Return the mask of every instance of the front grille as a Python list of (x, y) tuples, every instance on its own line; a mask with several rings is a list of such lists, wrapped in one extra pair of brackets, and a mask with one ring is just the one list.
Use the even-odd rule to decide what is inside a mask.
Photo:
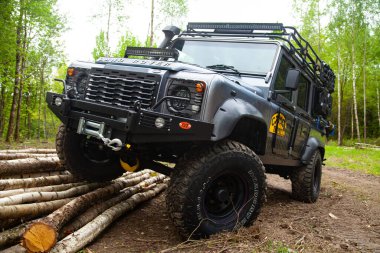
[(95, 102), (121, 106), (132, 107), (138, 100), (140, 103), (142, 108), (147, 108), (153, 105), (155, 97), (154, 96), (160, 80), (160, 76), (156, 75), (115, 70), (93, 68), (90, 73), (89, 80), (84, 99)]

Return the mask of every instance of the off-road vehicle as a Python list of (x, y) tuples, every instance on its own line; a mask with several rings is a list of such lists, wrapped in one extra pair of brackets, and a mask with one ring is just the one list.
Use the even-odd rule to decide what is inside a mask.
[(266, 172), (278, 174), (292, 181), (292, 195), (295, 199), (306, 202), (315, 202), (319, 197), (323, 161), (325, 156), (324, 139), (334, 129), (327, 119), (331, 109), (331, 94), (334, 89), (334, 74), (329, 66), (320, 59), (307, 41), (302, 38), (295, 28), (276, 23), (272, 24), (242, 23), (189, 23), (183, 32), (173, 26), (164, 28), (165, 38), (158, 48), (143, 48), (127, 47), (124, 58), (99, 58), (96, 63), (80, 62), (71, 63), (67, 71), (63, 94), (48, 92), (46, 100), (50, 108), (63, 123), (57, 135), (56, 148), (62, 163), (74, 173), (91, 180), (108, 180), (119, 176), (125, 169), (133, 171), (143, 168), (149, 168), (171, 176), (171, 181), (166, 195), (169, 214), (182, 235), (200, 237), (250, 224), (256, 219), (266, 198)]

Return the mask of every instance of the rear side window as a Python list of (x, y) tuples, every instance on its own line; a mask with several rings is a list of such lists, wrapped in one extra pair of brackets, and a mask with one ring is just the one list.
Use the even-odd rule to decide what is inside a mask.
[(298, 91), (297, 102), (297, 106), (301, 108), (306, 111), (308, 110), (308, 98), (310, 83), (303, 75), (301, 75), (299, 81)]
[[(274, 89), (277, 90), (286, 90), (285, 85), (286, 78), (287, 74), (289, 68), (294, 68), (294, 66), (287, 58), (283, 56), (281, 60), (275, 83), (274, 84)], [(292, 92), (290, 92), (286, 93), (280, 94), (289, 100), (290, 101), (292, 101)]]

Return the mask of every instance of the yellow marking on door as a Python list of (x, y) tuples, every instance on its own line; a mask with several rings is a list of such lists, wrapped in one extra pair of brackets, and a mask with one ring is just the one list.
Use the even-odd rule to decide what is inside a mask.
[[(276, 113), (272, 116), (269, 129), (270, 134), (271, 133), (272, 133), (276, 134), (281, 137), (285, 136), (286, 124), (286, 120), (285, 116), (281, 113)], [(276, 132), (276, 126), (277, 128), (277, 134)]]

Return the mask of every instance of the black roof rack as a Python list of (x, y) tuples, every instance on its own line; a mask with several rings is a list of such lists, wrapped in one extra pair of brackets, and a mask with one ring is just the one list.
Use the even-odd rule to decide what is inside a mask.
[(305, 67), (306, 70), (311, 76), (319, 87), (326, 88), (331, 94), (334, 90), (335, 76), (331, 68), (323, 61), (319, 58), (315, 51), (311, 46), (299, 33), (294, 27), (289, 26), (285, 26), (281, 23), (212, 23), (190, 22), (187, 26), (187, 30), (181, 33), (179, 37), (183, 36), (224, 37), (267, 38), (281, 40), (287, 44), (290, 54), (295, 55), (294, 59), (300, 64)]

